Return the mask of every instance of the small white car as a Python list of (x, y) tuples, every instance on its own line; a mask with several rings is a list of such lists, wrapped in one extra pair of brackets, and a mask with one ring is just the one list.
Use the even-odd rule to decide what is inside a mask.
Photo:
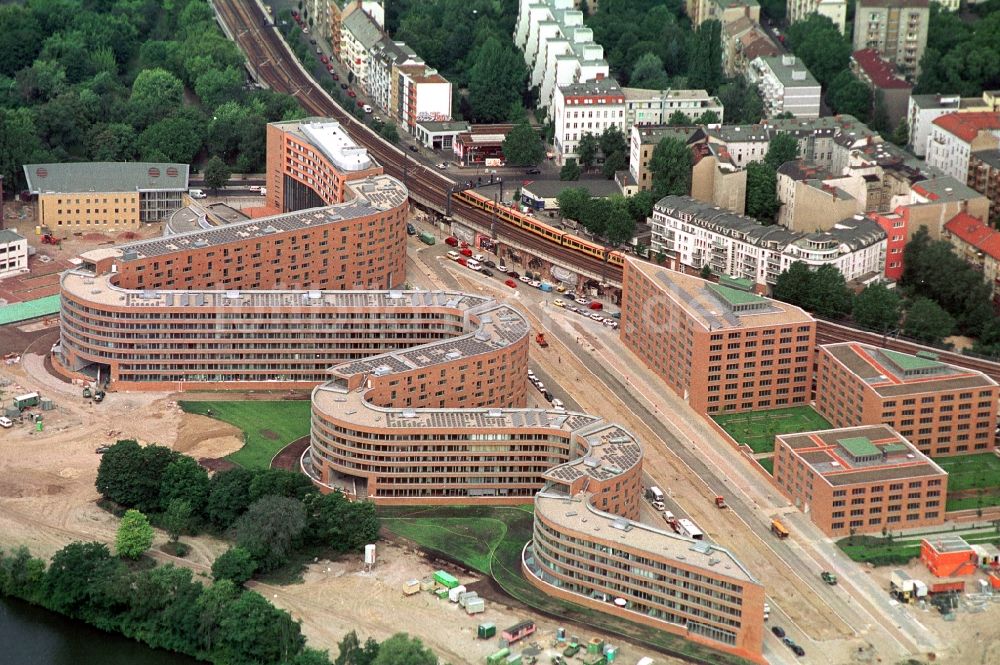
[(536, 280), (531, 280), (529, 283), (532, 287), (539, 288), (541, 287), (541, 282)]
[(497, 270), (506, 273), (509, 271), (509, 268), (505, 265), (503, 263), (499, 263), (497, 266)]
[(447, 255), (449, 259), (456, 261), (460, 258), (460, 254), (456, 251), (447, 251)]
[(520, 281), (527, 284), (530, 284), (532, 280), (525, 276), (523, 275), (519, 277)]
[(564, 407), (564, 404), (560, 399), (556, 398), (557, 399), (553, 399), (551, 403), (553, 407), (557, 408), (561, 408)]
[(579, 304), (584, 306), (588, 305), (590, 301), (588, 299), (580, 297), (575, 299), (575, 302)]
[(443, 162), (436, 164), (436, 167), (441, 170), (444, 170), (448, 168), (448, 164), (446, 162)]
[(13, 427), (13, 421), (9, 418), (4, 416), (0, 416), (0, 427), (9, 428)]
[(364, 112), (368, 114), (372, 113), (373, 109), (370, 105), (366, 104), (362, 107)]
[(479, 253), (474, 255), (473, 258), (480, 263), (485, 262), (486, 258), (483, 254)]
[(589, 318), (595, 321), (601, 322), (605, 319), (601, 315), (594, 313), (593, 313), (589, 315)]
[(544, 382), (538, 381), (533, 385), (541, 392), (544, 392), (545, 388)]

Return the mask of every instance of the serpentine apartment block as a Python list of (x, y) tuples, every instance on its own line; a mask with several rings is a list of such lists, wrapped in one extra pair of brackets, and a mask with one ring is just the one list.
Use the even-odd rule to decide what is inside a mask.
[[(593, 415), (527, 408), (527, 371), (531, 326), (521, 311), (492, 298), (455, 292), (398, 290), (405, 278), (407, 190), (399, 181), (378, 173), (344, 180), (342, 200), (333, 188), (321, 194), (283, 160), (276, 162), (282, 174), (268, 173), (269, 196), (277, 180), (286, 188), (277, 200), (283, 205), (334, 203), (256, 220), (89, 251), (61, 279), (61, 338), (52, 355), (55, 366), (70, 376), (100, 377), (113, 390), (268, 389), (312, 388), (311, 439), (300, 466), (321, 489), (388, 504), (535, 504), (534, 539), (526, 545), (521, 563), (526, 578), (544, 592), (762, 663), (764, 589), (725, 549), (637, 523), (642, 495), (642, 447), (630, 433)], [(295, 129), (293, 144), (304, 136), (311, 151), (325, 138)], [(368, 158), (349, 150), (360, 165)]]

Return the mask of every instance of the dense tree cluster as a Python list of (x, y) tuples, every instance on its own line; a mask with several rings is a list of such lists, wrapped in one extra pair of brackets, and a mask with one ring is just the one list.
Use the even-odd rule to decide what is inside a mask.
[(528, 166), (537, 164), (545, 158), (545, 148), (539, 136), (535, 130), (528, 122), (526, 118), (522, 118), (512, 129), (504, 140), (502, 146), (506, 163), (511, 166)]
[(797, 261), (791, 265), (789, 269), (779, 275), (773, 288), (773, 298), (799, 306), (815, 314), (830, 318), (841, 318), (851, 312), (853, 295), (847, 287), (842, 273), (833, 265), (824, 265), (813, 272), (805, 263)]
[(797, 140), (792, 134), (783, 133), (775, 136), (771, 141), (763, 162), (752, 162), (746, 167), (747, 177), (745, 211), (747, 215), (755, 218), (763, 224), (773, 224), (776, 220), (780, 205), (777, 195), (777, 170), (782, 164), (797, 159), (799, 147)]
[[(121, 440), (103, 455), (95, 485), (107, 501), (145, 513), (174, 536), (204, 528), (231, 535), (238, 548), (249, 555), (253, 571), (268, 572), (285, 564), (293, 554), (305, 547), (320, 547), (339, 553), (355, 550), (377, 538), (379, 526), (373, 503), (364, 501), (350, 502), (340, 493), (320, 495), (305, 475), (283, 470), (250, 470), (239, 467), (217, 473), (210, 480), (206, 471), (194, 459), (161, 446), (141, 446), (133, 440)], [(246, 570), (246, 562), (231, 554), (221, 565), (223, 570)], [(214, 571), (218, 577), (240, 578), (239, 574)]]
[(652, 213), (653, 199), (651, 192), (642, 192), (630, 197), (615, 195), (608, 197), (593, 198), (585, 187), (576, 187), (563, 190), (557, 197), (561, 214), (564, 218), (579, 222), (592, 234), (606, 239), (611, 246), (619, 246), (628, 241), (634, 236), (636, 223), (644, 221)]
[(206, 154), (217, 154), (240, 171), (258, 170), (264, 162), (266, 123), (300, 113), (293, 98), (263, 90), (247, 91), (242, 54), (219, 30), (210, 7), (204, 0), (110, 0), (104, 3), (81, 0), (29, 0), (0, 5), (0, 170), (12, 190), (23, 185), (22, 164), (41, 161), (104, 160), (194, 161)]
[(652, 193), (654, 201), (669, 195), (686, 195), (690, 194), (692, 170), (694, 163), (694, 155), (686, 142), (678, 138), (668, 136), (661, 139), (654, 150), (649, 163), (652, 182)]
[(974, 10), (979, 16), (974, 20), (968, 20), (958, 13), (951, 12), (935, 3), (931, 3), (927, 47), (921, 60), (921, 72), (914, 93), (944, 93), (978, 97), (983, 91), (1000, 88), (1000, 0), (991, 0), (974, 6)]

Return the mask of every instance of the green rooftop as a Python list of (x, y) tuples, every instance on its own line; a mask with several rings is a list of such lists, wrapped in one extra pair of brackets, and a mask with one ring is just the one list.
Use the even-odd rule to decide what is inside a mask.
[(58, 313), (60, 306), (60, 295), (53, 295), (33, 300), (11, 304), (0, 307), (0, 326), (41, 317)]
[(852, 437), (838, 440), (838, 444), (846, 450), (854, 459), (877, 455), (881, 455), (880, 449), (874, 445), (870, 439), (866, 437)]
[(80, 162), (72, 163), (30, 164), (23, 167), (27, 183), (27, 189), (33, 194), (50, 193), (129, 192), (165, 190), (188, 190), (189, 170), (188, 164), (132, 162)]
[(926, 370), (941, 367), (943, 364), (938, 361), (886, 349), (880, 349), (881, 354), (902, 370), (908, 372)]
[(752, 280), (732, 277), (724, 274), (719, 276), (719, 283), (724, 286), (734, 288), (742, 291), (751, 292), (753, 289), (754, 284)]
[(735, 308), (748, 305), (767, 302), (764, 298), (755, 294), (745, 291), (718, 284), (711, 283), (707, 286), (729, 304)]
[(891, 443), (893, 444), (888, 444), (881, 447), (881, 452), (886, 453), (909, 452), (910, 448), (904, 444), (900, 443)]

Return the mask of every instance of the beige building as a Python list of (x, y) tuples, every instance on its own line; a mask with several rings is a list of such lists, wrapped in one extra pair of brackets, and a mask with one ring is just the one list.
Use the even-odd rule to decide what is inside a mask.
[(831, 175), (822, 168), (806, 164), (800, 160), (786, 163), (779, 167), (777, 181), (778, 199), (782, 205), (778, 215), (778, 223), (794, 231), (807, 232), (829, 230), (841, 221), (859, 212), (857, 200), (847, 192), (833, 184), (829, 184), (824, 180)]
[(896, 64), (904, 75), (915, 77), (919, 72), (919, 65), (926, 46), (929, 22), (929, 0), (859, 0), (855, 11), (853, 32), (854, 50), (875, 49), (887, 60)]
[(715, 144), (703, 143), (694, 146), (695, 156), (695, 163), (692, 169), (691, 196), (696, 199), (722, 207), (742, 215), (745, 211), (746, 191), (746, 170), (738, 168), (733, 162), (725, 147)]
[(735, 21), (727, 23), (722, 29), (723, 55), (723, 65), (726, 75), (730, 77), (742, 76), (751, 61), (760, 56), (772, 57), (781, 55), (782, 50), (760, 26), (756, 21), (744, 15)]
[(631, 128), (630, 139), (629, 182), (622, 184), (630, 190), (625, 193), (652, 190), (652, 174), (648, 166), (656, 147), (664, 138), (671, 137), (690, 144), (693, 135), (698, 131), (694, 128), (688, 128), (661, 126), (637, 126)]
[(76, 231), (115, 231), (136, 230), (142, 223), (159, 221), (184, 206), (183, 197), (188, 189), (188, 164), (92, 162), (91, 163), (31, 164), (23, 166), (29, 192), (38, 197), (38, 223), (54, 231), (65, 229)]
[(846, 0), (787, 0), (786, 4), (787, 10), (787, 19), (789, 24), (806, 20), (813, 14), (825, 16), (831, 20), (841, 33), (845, 31), (847, 8)]

